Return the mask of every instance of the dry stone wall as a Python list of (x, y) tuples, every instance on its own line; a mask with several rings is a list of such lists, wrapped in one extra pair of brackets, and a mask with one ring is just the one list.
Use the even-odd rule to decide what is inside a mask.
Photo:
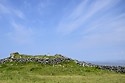
[(62, 62), (67, 61), (69, 62), (74, 61), (79, 65), (85, 67), (83, 66), (94, 67), (98, 67), (100, 69), (104, 70), (117, 72), (121, 73), (125, 73), (125, 66), (111, 66), (97, 65), (89, 63), (88, 63), (81, 61), (71, 59), (67, 57), (59, 55), (62, 57), (58, 58), (59, 57), (55, 58), (42, 58), (44, 59), (38, 58), (15, 58), (7, 59), (9, 58), (2, 59), (0, 60), (0, 64), (2, 64), (6, 62), (13, 62), (11, 61), (16, 62), (22, 63), (33, 62), (37, 62), (43, 64), (58, 64)]
[(101, 65), (97, 65), (89, 63), (87, 63), (82, 61), (74, 60), (77, 64), (84, 67), (84, 66), (93, 67), (98, 67), (100, 69), (104, 70), (117, 72), (121, 73), (125, 73), (125, 66), (113, 66)]
[(65, 58), (61, 57), (63, 58), (42, 58), (44, 59), (38, 58), (15, 58), (7, 59), (9, 58), (3, 59), (0, 60), (0, 64), (2, 64), (6, 62), (13, 62), (11, 61), (16, 62), (22, 63), (33, 62), (37, 62), (43, 64), (58, 64), (65, 61), (71, 62), (73, 60), (69, 58)]

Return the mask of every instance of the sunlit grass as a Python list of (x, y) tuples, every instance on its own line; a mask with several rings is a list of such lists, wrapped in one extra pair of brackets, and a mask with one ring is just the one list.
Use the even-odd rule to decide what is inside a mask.
[(71, 62), (65, 62), (58, 64), (45, 64), (45, 65), (38, 63), (33, 62), (25, 63), (21, 63), (9, 62), (2, 64), (0, 64), (0, 83), (124, 83), (125, 81), (125, 74), (116, 73), (114, 72), (101, 70), (95, 67), (89, 68), (91, 67), (83, 67), (78, 65), (73, 61)]

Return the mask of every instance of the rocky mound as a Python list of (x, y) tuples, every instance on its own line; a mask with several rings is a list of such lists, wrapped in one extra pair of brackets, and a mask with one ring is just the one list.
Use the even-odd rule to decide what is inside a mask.
[(36, 62), (42, 64), (58, 64), (62, 62), (67, 61), (69, 62), (74, 61), (79, 65), (85, 67), (83, 66), (94, 67), (98, 67), (100, 69), (109, 71), (113, 71), (121, 73), (125, 73), (125, 67), (123, 66), (111, 66), (97, 65), (89, 63), (84, 62), (82, 61), (74, 60), (70, 58), (60, 55), (56, 55), (58, 54), (54, 55), (57, 57), (53, 58), (48, 58), (50, 57), (44, 58), (46, 57), (42, 58), (33, 58), (35, 57), (29, 58), (22, 58), (24, 57), (16, 58), (13, 56), (17, 55), (21, 55), (17, 52), (12, 53), (9, 55), (11, 55), (10, 58), (1, 59), (0, 62), (0, 64), (3, 64), (7, 62), (14, 62), (23, 63), (32, 62)]

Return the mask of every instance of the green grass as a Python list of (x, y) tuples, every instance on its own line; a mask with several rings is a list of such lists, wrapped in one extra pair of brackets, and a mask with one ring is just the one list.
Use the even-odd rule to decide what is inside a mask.
[(25, 63), (21, 63), (9, 62), (2, 64), (0, 64), (0, 83), (125, 83), (125, 74), (116, 73), (114, 72), (101, 70), (95, 67), (91, 68), (87, 67), (82, 67), (78, 65), (74, 62), (73, 61), (71, 62), (65, 62), (58, 64), (52, 65), (54, 64), (48, 64), (44, 65), (39, 63), (31, 62), (23, 64)]
[[(21, 58), (19, 57), (26, 58), (56, 58), (61, 56), (58, 55), (53, 56), (41, 55), (34, 55), (36, 56), (29, 55), (19, 54), (15, 54), (14, 57), (17, 58)], [(11, 58), (11, 57), (12, 56), (8, 57)]]

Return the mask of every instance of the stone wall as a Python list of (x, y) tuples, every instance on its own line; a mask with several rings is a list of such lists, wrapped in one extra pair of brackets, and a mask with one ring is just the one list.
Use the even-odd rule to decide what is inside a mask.
[[(0, 64), (2, 64), (6, 62), (13, 62), (11, 61), (22, 63), (33, 62), (37, 62), (43, 64), (58, 64), (62, 62), (66, 61), (70, 62), (73, 61), (73, 60), (67, 57), (59, 55), (62, 57), (58, 58), (59, 57), (55, 58), (42, 58), (44, 59), (38, 58), (15, 58), (7, 59), (9, 58), (2, 59), (0, 60)], [(84, 67), (84, 66), (93, 67), (98, 67), (100, 69), (104, 70), (113, 71), (121, 73), (125, 73), (125, 66), (111, 66), (97, 65), (89, 63), (84, 62), (82, 61), (74, 60), (77, 64)]]
[(42, 58), (44, 59), (38, 58), (15, 58), (7, 59), (9, 58), (3, 59), (0, 60), (0, 64), (2, 64), (6, 62), (13, 62), (11, 61), (16, 62), (22, 63), (33, 62), (37, 62), (43, 64), (58, 64), (65, 61), (71, 62), (73, 60), (69, 58), (65, 58), (61, 57), (63, 58)]
[(117, 72), (121, 73), (125, 73), (125, 66), (111, 66), (101, 65), (97, 65), (89, 63), (84, 62), (82, 61), (74, 60), (77, 64), (84, 67), (84, 66), (93, 67), (98, 67), (100, 69), (104, 70)]

